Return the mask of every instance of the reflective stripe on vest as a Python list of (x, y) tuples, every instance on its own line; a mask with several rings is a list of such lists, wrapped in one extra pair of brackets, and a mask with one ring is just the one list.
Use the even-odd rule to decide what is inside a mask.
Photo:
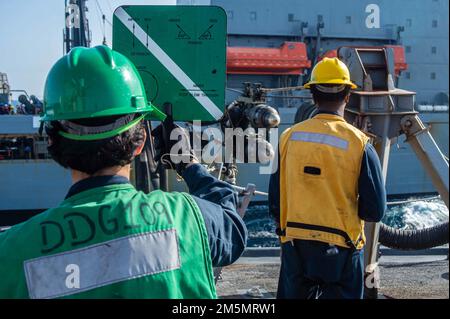
[(365, 239), (363, 231), (363, 222), (358, 216), (358, 193), (357, 189), (362, 157), (368, 138), (361, 132), (346, 122), (339, 116), (327, 114), (318, 114), (314, 118), (295, 125), (283, 133), (280, 139), (280, 227), (284, 230), (280, 240), (284, 242), (293, 238), (319, 241), (346, 247), (359, 249), (363, 247)]
[[(25, 261), (24, 265), (29, 294), (31, 299), (46, 299), (67, 296), (116, 283), (140, 277), (169, 271), (180, 268), (181, 264), (177, 239), (177, 233), (175, 229), (163, 231), (152, 232), (124, 237), (66, 252)], [(74, 276), (68, 276), (69, 272)]]
[(293, 132), (290, 139), (293, 141), (299, 141), (315, 143), (323, 144), (346, 150), (348, 149), (348, 141), (332, 135), (318, 133), (304, 132)]

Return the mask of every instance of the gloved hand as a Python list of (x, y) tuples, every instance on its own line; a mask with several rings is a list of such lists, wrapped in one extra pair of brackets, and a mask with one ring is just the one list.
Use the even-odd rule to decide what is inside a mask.
[(154, 144), (156, 153), (155, 156), (155, 160), (161, 163), (167, 168), (175, 169), (180, 176), (181, 176), (184, 170), (188, 164), (198, 161), (191, 146), (189, 135), (187, 131), (174, 123), (172, 117), (168, 116), (164, 122), (152, 131), (152, 136), (154, 139)]

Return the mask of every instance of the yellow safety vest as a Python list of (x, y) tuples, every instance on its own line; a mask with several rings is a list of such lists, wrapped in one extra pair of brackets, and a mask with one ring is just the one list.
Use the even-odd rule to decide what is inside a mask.
[(281, 241), (285, 242), (294, 239), (314, 240), (346, 247), (361, 249), (364, 245), (365, 240), (364, 231), (364, 222), (358, 217), (358, 182), (363, 154), (368, 138), (365, 134), (346, 122), (341, 116), (320, 113), (311, 119), (297, 124), (283, 132), (280, 141), (280, 226), (282, 232)]

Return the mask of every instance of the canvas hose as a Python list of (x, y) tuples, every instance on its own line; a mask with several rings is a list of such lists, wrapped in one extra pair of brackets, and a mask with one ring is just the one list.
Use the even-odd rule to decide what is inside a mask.
[(407, 230), (397, 229), (382, 223), (380, 225), (379, 242), (383, 245), (392, 249), (407, 250), (417, 250), (426, 249), (447, 244), (449, 241), (449, 225), (448, 221), (437, 225), (423, 229)]

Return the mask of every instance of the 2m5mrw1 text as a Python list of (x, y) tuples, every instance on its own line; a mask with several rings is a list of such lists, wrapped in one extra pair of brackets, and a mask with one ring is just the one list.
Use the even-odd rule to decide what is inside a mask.
[(216, 314), (275, 314), (275, 304), (242, 304), (238, 303), (228, 304), (220, 304), (220, 303), (216, 305)]

